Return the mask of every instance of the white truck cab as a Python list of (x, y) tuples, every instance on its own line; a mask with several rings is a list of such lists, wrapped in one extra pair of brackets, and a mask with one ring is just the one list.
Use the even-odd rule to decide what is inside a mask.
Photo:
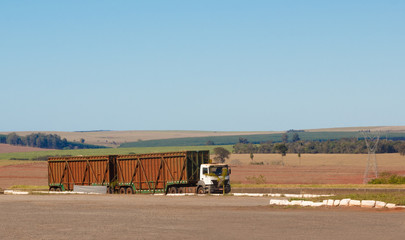
[(227, 164), (201, 164), (200, 169), (200, 180), (198, 183), (198, 187), (197, 191), (199, 194), (208, 193), (222, 193), (225, 187), (225, 193), (229, 193), (231, 190), (230, 181), (230, 176), (231, 172)]

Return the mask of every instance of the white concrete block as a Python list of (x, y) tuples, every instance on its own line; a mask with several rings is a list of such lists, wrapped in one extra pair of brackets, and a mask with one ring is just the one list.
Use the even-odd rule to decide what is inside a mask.
[(349, 206), (361, 206), (361, 201), (357, 200), (350, 200), (349, 202)]
[(342, 199), (341, 201), (340, 199), (340, 203), (339, 206), (349, 206), (349, 203), (351, 199)]
[(251, 194), (247, 194), (247, 196), (256, 197), (262, 197), (265, 195), (263, 194), (257, 193), (253, 193)]
[(302, 201), (301, 206), (305, 207), (312, 206), (313, 202), (311, 201)]
[(290, 202), (290, 205), (295, 206), (302, 205), (300, 204), (304, 201), (300, 200), (294, 200)]
[[(185, 193), (177, 193), (175, 194), (167, 194), (167, 196), (185, 196)], [(215, 194), (210, 194), (213, 195)]]
[(248, 194), (244, 193), (233, 193), (234, 196), (245, 196)]
[(281, 194), (276, 193), (274, 194), (273, 192), (272, 194), (268, 194), (268, 196), (273, 197), (281, 197)]
[(395, 208), (396, 208), (396, 204), (391, 203), (387, 203), (385, 207), (388, 208), (392, 209)]
[(386, 205), (386, 203), (381, 201), (376, 201), (375, 206), (375, 208), (384, 208)]
[(310, 206), (314, 207), (318, 207), (325, 206), (325, 203), (323, 202), (315, 202)]
[(18, 191), (14, 191), (13, 194), (16, 195), (28, 195), (29, 193), (30, 192)]
[(279, 205), (286, 206), (290, 205), (289, 204), (289, 201), (287, 200), (280, 200)]
[(285, 197), (292, 198), (302, 198), (302, 195), (300, 194), (284, 194)]
[(279, 204), (281, 200), (277, 199), (270, 199), (270, 200), (269, 204), (272, 205), (279, 205)]
[(334, 202), (334, 200), (332, 199), (328, 199), (327, 202), (327, 206), (333, 206)]
[(373, 208), (375, 206), (376, 202), (377, 201), (371, 200), (362, 200), (361, 203), (361, 207), (368, 208)]
[(327, 205), (328, 201), (329, 200), (323, 200), (324, 205)]
[(333, 206), (339, 206), (340, 202), (340, 200), (334, 200)]
[(14, 191), (12, 190), (4, 190), (4, 194), (9, 195), (13, 194)]

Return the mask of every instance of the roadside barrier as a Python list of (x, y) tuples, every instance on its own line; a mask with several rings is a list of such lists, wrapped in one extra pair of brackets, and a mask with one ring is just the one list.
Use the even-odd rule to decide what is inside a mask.
[(300, 200), (294, 200), (290, 201), (283, 199), (270, 199), (269, 205), (288, 206), (292, 206), (313, 207), (317, 207), (326, 206), (330, 207), (345, 206), (355, 207), (372, 208), (388, 208), (390, 209), (401, 208), (405, 209), (405, 206), (398, 206), (392, 203), (387, 203), (379, 201), (369, 200), (353, 200), (349, 199), (335, 200), (332, 199), (324, 200), (321, 202), (316, 202)]

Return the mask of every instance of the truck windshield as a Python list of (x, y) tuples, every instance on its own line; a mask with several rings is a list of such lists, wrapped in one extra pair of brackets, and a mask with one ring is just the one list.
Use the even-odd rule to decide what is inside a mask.
[(228, 171), (227, 167), (221, 166), (210, 166), (209, 171), (209, 172), (218, 176), (221, 176), (223, 172), (224, 169), (227, 173), (228, 173), (227, 169)]

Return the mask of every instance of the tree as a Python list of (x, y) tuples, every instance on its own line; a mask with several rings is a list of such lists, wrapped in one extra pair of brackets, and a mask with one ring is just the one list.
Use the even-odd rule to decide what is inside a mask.
[(288, 148), (285, 143), (278, 143), (280, 144), (275, 144), (274, 149), (281, 154), (282, 158), (282, 162), (283, 166), (285, 165), (284, 158), (285, 155), (286, 157), (286, 153), (288, 150)]
[(22, 142), (20, 137), (14, 132), (9, 134), (8, 134), (6, 139), (6, 143), (12, 145), (20, 145)]
[(215, 144), (212, 140), (208, 140), (206, 143), (206, 145), (215, 145)]
[(283, 143), (287, 143), (288, 141), (288, 134), (287, 133), (283, 133), (281, 137)]
[(239, 143), (246, 144), (250, 143), (249, 142), (246, 138), (240, 137), (239, 138)]
[(222, 147), (216, 147), (218, 148), (214, 148), (213, 151), (215, 155), (214, 160), (219, 163), (224, 163), (225, 161), (225, 159), (229, 159), (230, 152), (226, 149)]
[(292, 142), (295, 142), (300, 141), (300, 138), (298, 133), (294, 133), (292, 137)]
[(405, 143), (401, 143), (398, 147), (398, 151), (401, 155), (405, 155)]

